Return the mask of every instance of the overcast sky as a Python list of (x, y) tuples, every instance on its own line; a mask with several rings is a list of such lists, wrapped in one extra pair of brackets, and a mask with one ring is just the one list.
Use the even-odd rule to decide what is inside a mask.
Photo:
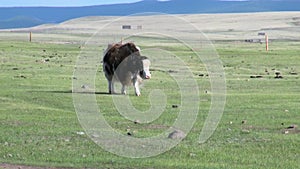
[(128, 3), (142, 1), (140, 0), (0, 0), (0, 7), (9, 7), (32, 6), (85, 6), (96, 5), (107, 4), (124, 3)]

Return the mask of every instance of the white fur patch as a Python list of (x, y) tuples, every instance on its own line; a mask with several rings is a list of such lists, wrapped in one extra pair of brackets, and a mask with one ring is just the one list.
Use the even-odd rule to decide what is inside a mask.
[(143, 63), (144, 70), (145, 74), (145, 77), (148, 77), (150, 80), (151, 76), (150, 69), (150, 64), (151, 64), (150, 60), (146, 59), (142, 61)]

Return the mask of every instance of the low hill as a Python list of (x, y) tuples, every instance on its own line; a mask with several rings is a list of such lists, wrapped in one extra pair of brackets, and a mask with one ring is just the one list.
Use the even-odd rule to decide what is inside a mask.
[(46, 23), (46, 22), (33, 17), (21, 16), (18, 16), (5, 20), (0, 21), (0, 29), (16, 28), (29, 27), (30, 27), (43, 24)]
[(105, 5), (81, 7), (20, 7), (0, 8), (0, 29), (11, 28), (29, 27), (44, 23), (58, 23), (75, 18), (89, 16), (121, 16), (147, 12), (154, 12), (174, 14), (190, 14), (213, 13), (234, 13), (257, 12), (295, 11), (300, 11), (300, 0), (254, 0), (242, 1), (220, 0), (203, 0), (199, 1), (193, 0), (171, 0), (167, 1), (149, 0), (145, 0), (135, 3), (123, 4)]

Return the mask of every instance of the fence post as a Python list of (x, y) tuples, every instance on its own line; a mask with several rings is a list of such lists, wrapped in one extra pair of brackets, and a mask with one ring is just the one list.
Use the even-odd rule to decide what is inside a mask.
[(29, 35), (29, 42), (33, 41), (32, 40), (32, 32), (30, 32)]
[(265, 37), (266, 45), (266, 51), (269, 51), (269, 44), (268, 35), (266, 33)]

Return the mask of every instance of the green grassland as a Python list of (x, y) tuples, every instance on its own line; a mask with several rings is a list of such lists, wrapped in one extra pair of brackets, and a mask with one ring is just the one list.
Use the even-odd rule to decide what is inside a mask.
[[(189, 66), (199, 86), (200, 108), (194, 127), (185, 139), (178, 145), (169, 151), (157, 156), (143, 159), (134, 159), (122, 157), (107, 152), (95, 143), (85, 134), (80, 134), (83, 130), (79, 122), (73, 105), (72, 86), (74, 68), (82, 47), (82, 41), (86, 40), (87, 36), (77, 34), (71, 37), (77, 43), (54, 43), (60, 39), (68, 39), (69, 35), (63, 34), (64, 36), (39, 33), (40, 39), (31, 43), (14, 35), (19, 33), (6, 34), (1, 32), (1, 37), (9, 37), (0, 41), (0, 134), (0, 163), (27, 166), (35, 166), (65, 168), (227, 168), (297, 168), (300, 164), (300, 132), (298, 128), (286, 129), (291, 125), (300, 125), (300, 81), (299, 77), (300, 69), (300, 42), (284, 40), (277, 39), (270, 43), (270, 51), (264, 51), (264, 44), (222, 39), (214, 41), (214, 45), (220, 57), (226, 74), (226, 103), (222, 118), (212, 137), (202, 144), (198, 143), (199, 136), (210, 107), (210, 80), (205, 69), (205, 65), (195, 57), (193, 51), (177, 46), (172, 43), (158, 43), (149, 37), (142, 37), (141, 49), (156, 47), (171, 50)], [(129, 89), (129, 97), (135, 107), (140, 110), (147, 110), (150, 106), (148, 96), (152, 89), (161, 89), (168, 97), (166, 107), (162, 115), (156, 120), (149, 124), (140, 124), (124, 119), (115, 108), (111, 96), (107, 94), (107, 84), (101, 68), (96, 72), (96, 99), (101, 108), (101, 112), (109, 124), (119, 132), (125, 135), (130, 131), (133, 137), (141, 138), (156, 135), (170, 127), (177, 117), (180, 108), (173, 108), (172, 105), (180, 105), (180, 94), (175, 81), (165, 72), (154, 66), (152, 70), (152, 79), (144, 84), (141, 97), (135, 97), (132, 88)], [(276, 71), (280, 71), (283, 78), (279, 79), (274, 78)], [(249, 78), (258, 75), (262, 78)], [(99, 46), (100, 54), (103, 47)]]

